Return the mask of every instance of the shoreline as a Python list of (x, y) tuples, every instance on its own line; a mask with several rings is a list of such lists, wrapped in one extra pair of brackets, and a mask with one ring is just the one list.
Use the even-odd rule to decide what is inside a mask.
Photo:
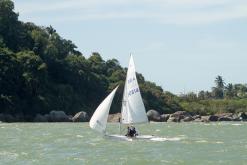
[[(150, 110), (148, 111), (147, 112), (147, 116), (149, 120), (149, 122), (174, 122), (178, 123), (189, 122), (223, 122), (227, 121), (234, 122), (246, 122), (247, 120), (247, 112), (231, 113), (225, 113), (210, 115), (201, 115), (184, 111), (178, 111), (174, 113), (170, 114), (160, 114), (158, 111), (154, 110)], [(89, 122), (90, 118), (88, 114), (87, 113), (83, 111), (79, 112), (73, 116), (71, 115), (66, 115), (65, 112), (61, 111), (52, 111), (48, 114), (43, 115), (39, 114), (33, 115), (34, 116), (29, 115), (17, 114), (13, 115), (9, 114), (0, 114), (0, 123), (42, 123), (47, 122), (45, 123), (64, 122)], [(117, 113), (113, 114), (109, 114), (108, 118), (108, 122), (111, 123), (118, 123), (120, 118), (121, 118), (121, 114), (120, 113)]]

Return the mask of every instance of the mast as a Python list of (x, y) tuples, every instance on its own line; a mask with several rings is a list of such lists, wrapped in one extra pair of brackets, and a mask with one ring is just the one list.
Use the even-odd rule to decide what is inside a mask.
[[(127, 70), (126, 77), (124, 87), (122, 99), (121, 116), (122, 115), (120, 120), (119, 123), (120, 124), (119, 127), (119, 132), (121, 135), (121, 126), (122, 122), (124, 119), (122, 113), (123, 115), (123, 110), (124, 106), (127, 106), (127, 99), (125, 95), (126, 95), (127, 92), (126, 89), (127, 91), (126, 87), (127, 81), (128, 77), (127, 79), (128, 75), (128, 68)], [(130, 52), (130, 54), (130, 59), (132, 56)], [(129, 66), (128, 67), (129, 69)]]

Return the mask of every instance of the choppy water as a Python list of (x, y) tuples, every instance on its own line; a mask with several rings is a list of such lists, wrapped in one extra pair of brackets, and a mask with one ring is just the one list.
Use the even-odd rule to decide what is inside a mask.
[[(214, 165), (218, 164), (247, 165), (247, 123), (237, 122), (219, 123), (155, 123), (139, 126), (139, 131), (144, 134), (152, 134), (159, 137), (152, 141), (148, 140), (120, 141), (103, 138), (94, 132), (88, 127), (88, 123), (11, 123), (13, 124), (0, 123), (0, 164), (6, 165), (13, 165), (18, 164), (22, 165), (36, 164), (49, 164), (53, 165), (58, 164), (74, 165), (79, 164), (100, 164), (104, 165), (111, 164), (143, 165), (148, 164), (152, 165), (161, 164), (189, 164), (187, 165), (210, 164)], [(117, 133), (118, 128), (118, 124), (108, 124), (108, 132)]]

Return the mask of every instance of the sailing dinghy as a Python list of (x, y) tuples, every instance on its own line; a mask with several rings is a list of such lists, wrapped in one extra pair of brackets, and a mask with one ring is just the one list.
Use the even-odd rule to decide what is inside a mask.
[[(131, 125), (143, 123), (148, 123), (148, 119), (147, 117), (145, 108), (142, 99), (139, 87), (137, 80), (134, 62), (132, 55), (131, 55), (128, 68), (125, 84), (123, 95), (122, 105), (121, 112), (121, 119), (120, 124), (129, 125)], [(108, 135), (106, 132), (107, 119), (109, 114), (109, 112), (113, 99), (118, 88), (117, 86), (103, 101), (97, 108), (94, 113), (89, 123), (89, 126), (94, 130), (102, 134), (111, 138), (114, 138), (124, 140), (130, 139), (130, 137), (127, 137), (123, 135)], [(133, 138), (137, 139), (150, 139), (154, 136), (150, 135), (139, 135)]]

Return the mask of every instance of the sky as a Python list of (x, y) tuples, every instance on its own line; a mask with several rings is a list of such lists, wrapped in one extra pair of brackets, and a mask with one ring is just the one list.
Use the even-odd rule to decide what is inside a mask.
[(47, 26), (53, 26), (62, 37), (73, 41), (84, 56), (89, 57), (92, 52), (99, 52), (105, 61), (116, 57), (123, 67), (127, 67), (130, 54), (134, 57), (137, 72), (142, 73), (146, 80), (154, 82), (165, 90), (178, 94), (190, 92), (198, 92), (201, 90), (210, 90), (214, 84), (214, 80), (217, 75), (221, 75), (224, 79), (226, 83), (247, 83), (246, 77), (247, 69), (247, 0), (44, 0), (40, 1), (34, 0), (14, 0), (15, 4), (15, 11), (19, 13), (19, 19), (25, 22), (33, 22), (38, 25)]

